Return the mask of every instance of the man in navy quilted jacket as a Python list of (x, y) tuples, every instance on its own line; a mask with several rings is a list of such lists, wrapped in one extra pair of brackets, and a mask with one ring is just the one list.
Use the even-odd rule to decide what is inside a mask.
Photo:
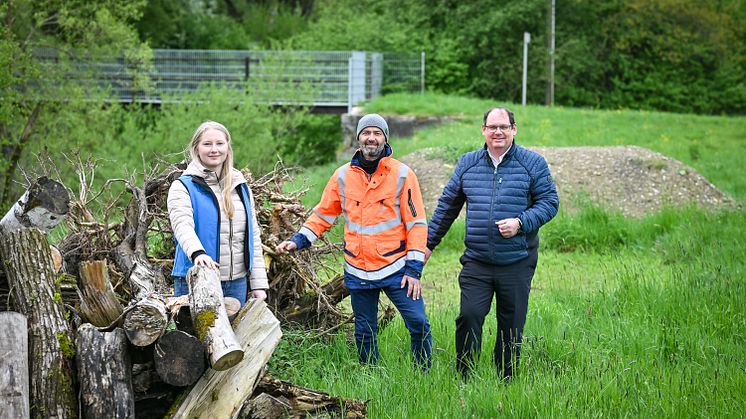
[(457, 370), (466, 378), (480, 351), (484, 319), (490, 310), (493, 296), (496, 296), (498, 334), (494, 352), (494, 360), (500, 376), (509, 381), (519, 357), (531, 283), (537, 265), (539, 240), (537, 231), (557, 214), (559, 203), (558, 195), (546, 161), (541, 155), (514, 143), (517, 128), (513, 114), (508, 108), (489, 109), (484, 115), (482, 129), (486, 144), (483, 148), (463, 155), (442, 194), (429, 224), (426, 254), (426, 262), (466, 203), (466, 220), (465, 251), (460, 260), (462, 267), (459, 277), (460, 293), (460, 313), (456, 321)]

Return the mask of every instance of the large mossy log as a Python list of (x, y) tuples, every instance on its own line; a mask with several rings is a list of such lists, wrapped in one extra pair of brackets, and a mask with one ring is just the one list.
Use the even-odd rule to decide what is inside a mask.
[(280, 324), (264, 302), (251, 299), (234, 320), (236, 335), (245, 353), (243, 360), (237, 365), (226, 371), (208, 370), (179, 405), (171, 417), (178, 418), (234, 418), (238, 417), (245, 400), (251, 396), (259, 376), (275, 349), (282, 335)]
[(26, 419), (30, 418), (29, 393), (28, 333), (26, 317), (20, 313), (7, 311), (0, 314), (0, 417)]
[(124, 331), (118, 328), (110, 332), (99, 332), (96, 327), (89, 323), (85, 323), (78, 328), (77, 333), (78, 350), (77, 354), (78, 374), (81, 393), (81, 404), (83, 417), (91, 419), (122, 419), (135, 418), (135, 405), (132, 381), (132, 368), (127, 347), (127, 341)]
[(74, 386), (74, 372), (72, 366), (75, 350), (74, 342), (66, 320), (60, 295), (55, 292), (55, 281), (57, 276), (54, 271), (51, 253), (45, 235), (37, 229), (22, 229), (0, 234), (0, 252), (9, 284), (13, 292), (14, 305), (27, 317), (30, 330), (31, 386), (30, 397), (33, 417), (77, 418), (77, 399)]
[(225, 306), (218, 270), (194, 266), (187, 272), (187, 283), (189, 287), (189, 294), (190, 310), (195, 331), (197, 336), (204, 345), (212, 368), (219, 371), (227, 370), (240, 362), (244, 356), (244, 352), (231, 326)]

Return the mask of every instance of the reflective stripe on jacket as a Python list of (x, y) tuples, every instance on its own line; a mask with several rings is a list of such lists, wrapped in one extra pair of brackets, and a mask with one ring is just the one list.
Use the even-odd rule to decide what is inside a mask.
[(416, 278), (420, 278), (424, 259), (424, 252), (427, 236), (427, 226), (424, 205), (416, 175), (409, 167), (390, 157), (391, 149), (386, 145), (387, 156), (380, 159), (377, 170), (369, 176), (357, 163), (360, 153), (356, 153), (351, 162), (338, 168), (327, 183), (320, 202), (314, 209), (296, 236), (293, 240), (301, 248), (310, 245), (324, 232), (331, 227), (340, 213), (344, 218), (344, 235), (345, 273), (364, 280), (381, 280), (399, 272)]

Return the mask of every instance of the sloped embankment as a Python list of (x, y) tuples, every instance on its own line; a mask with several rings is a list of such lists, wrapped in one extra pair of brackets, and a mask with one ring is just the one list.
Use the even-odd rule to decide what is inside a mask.
[[(667, 205), (680, 206), (693, 202), (698, 206), (711, 209), (738, 206), (735, 201), (712, 184), (703, 176), (689, 166), (677, 160), (638, 146), (617, 146), (613, 147), (542, 147), (530, 148), (545, 156), (558, 188), (562, 205), (571, 212), (578, 208), (580, 200), (587, 199), (605, 208), (620, 211), (625, 215), (637, 217), (652, 213)], [(442, 190), (453, 171), (457, 161), (443, 161), (441, 149), (421, 149), (400, 159), (416, 172), (420, 182), (428, 213), (432, 214)]]

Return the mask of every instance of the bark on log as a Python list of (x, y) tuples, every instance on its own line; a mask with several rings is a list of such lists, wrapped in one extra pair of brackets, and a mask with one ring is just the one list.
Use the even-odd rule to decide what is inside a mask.
[(343, 399), (331, 396), (325, 393), (303, 387), (297, 386), (285, 381), (278, 380), (267, 375), (261, 379), (256, 388), (255, 392), (260, 394), (247, 403), (246, 407), (242, 412), (242, 417), (263, 418), (273, 418), (279, 416), (268, 416), (267, 413), (278, 412), (285, 417), (305, 417), (316, 414), (322, 414), (326, 416), (352, 418), (366, 418), (367, 402), (357, 400)]
[(163, 382), (176, 386), (185, 386), (193, 384), (200, 378), (206, 369), (204, 346), (197, 338), (187, 333), (177, 330), (173, 330), (165, 333), (154, 346), (154, 363), (156, 371)]
[(77, 404), (73, 381), (72, 359), (74, 355), (74, 343), (67, 323), (59, 294), (55, 294), (54, 284), (56, 276), (53, 270), (49, 246), (44, 235), (37, 229), (21, 229), (0, 236), (0, 254), (4, 263), (9, 285), (13, 290), (14, 305), (27, 317), (30, 328), (30, 359), (35, 360), (31, 364), (31, 396), (32, 416), (71, 418), (77, 417)]
[(199, 267), (192, 267), (187, 274), (187, 282), (189, 289), (190, 310), (197, 337), (204, 345), (212, 368), (219, 371), (224, 371), (238, 364), (244, 358), (244, 352), (237, 340), (228, 318), (227, 312), (223, 303), (224, 299), (218, 271), (214, 269), (210, 269)]
[(239, 313), (235, 321), (236, 326), (236, 334), (245, 352), (245, 357), (239, 364), (227, 371), (208, 370), (192, 389), (176, 410), (173, 418), (237, 418), (244, 402), (252, 394), (259, 375), (271, 356), (282, 335), (279, 322), (269, 310), (264, 302), (251, 299)]
[(56, 226), (65, 216), (69, 210), (69, 194), (62, 184), (44, 176), (37, 179), (27, 190), (24, 194), (4, 216), (0, 222), (0, 234), (25, 228), (36, 228), (46, 233)]
[(26, 317), (21, 313), (6, 311), (8, 312), (0, 312), (0, 417), (26, 419), (30, 418), (29, 391), (28, 334)]
[(79, 272), (81, 285), (80, 296), (80, 311), (84, 320), (98, 327), (102, 327), (109, 326), (119, 318), (123, 311), (123, 308), (119, 301), (110, 281), (106, 260), (88, 261), (80, 264)]
[(124, 331), (118, 328), (111, 332), (99, 332), (91, 323), (85, 323), (77, 329), (78, 349), (77, 358), (81, 395), (82, 413), (84, 417), (93, 419), (126, 418), (135, 418), (135, 406), (132, 382), (132, 369), (127, 348), (127, 342)]

